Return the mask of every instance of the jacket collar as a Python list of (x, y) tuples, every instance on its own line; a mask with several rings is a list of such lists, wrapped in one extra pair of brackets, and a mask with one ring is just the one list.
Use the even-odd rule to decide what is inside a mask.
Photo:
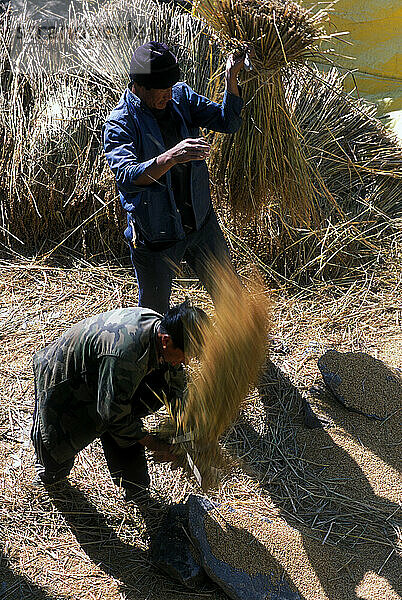
[(147, 107), (136, 94), (134, 94), (129, 87), (127, 87), (125, 93), (125, 99), (132, 105), (136, 108), (140, 108), (144, 110), (149, 110)]

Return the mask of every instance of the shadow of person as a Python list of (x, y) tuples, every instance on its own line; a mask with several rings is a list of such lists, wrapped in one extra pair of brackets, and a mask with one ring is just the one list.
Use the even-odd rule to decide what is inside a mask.
[[(148, 552), (138, 547), (122, 541), (106, 517), (102, 514), (91, 504), (83, 493), (67, 481), (48, 488), (48, 494), (54, 506), (62, 514), (75, 538), (89, 558), (107, 574), (121, 581), (121, 593), (134, 589), (143, 591), (146, 598), (147, 591), (161, 584), (163, 577), (151, 565)], [(127, 504), (131, 508), (137, 507), (144, 521), (147, 533), (151, 540), (166, 507), (145, 493), (136, 496), (136, 502)], [(133, 527), (138, 526), (138, 518), (133, 523)]]
[[(387, 563), (383, 571), (393, 587), (397, 585), (395, 570), (392, 566), (395, 550), (395, 530), (394, 522), (399, 508), (397, 504), (376, 495), (358, 464), (344, 449), (336, 444), (326, 428), (309, 430), (304, 426), (304, 409), (301, 395), (286, 375), (271, 363), (261, 379), (259, 391), (263, 409), (257, 421), (253, 421), (251, 416), (243, 417), (226, 441), (227, 446), (240, 457), (247, 457), (248, 471), (269, 495), (287, 523), (301, 533), (306, 551), (323, 588), (330, 598), (355, 598), (355, 588), (368, 570), (378, 572)], [(353, 578), (349, 578), (346, 595), (336, 586), (345, 586), (346, 577), (329, 579), (328, 569), (322, 561), (323, 545), (331, 545), (351, 553), (349, 559), (365, 556), (361, 561), (354, 560)], [(307, 452), (310, 446), (317, 451), (313, 454)], [(329, 422), (338, 415), (334, 412), (328, 420)]]
[(300, 392), (291, 382), (288, 376), (283, 373), (272, 361), (267, 360), (263, 372), (263, 382), (259, 388), (260, 396), (264, 397), (264, 402), (268, 406), (270, 402), (270, 387), (276, 403), (280, 402), (287, 416), (293, 420), (297, 424), (303, 425), (310, 429), (319, 429), (330, 425), (329, 421), (322, 417), (317, 416), (312, 409), (309, 401), (308, 394), (304, 392)]
[(17, 600), (62, 600), (63, 597), (58, 594), (57, 598), (39, 586), (33, 583), (26, 577), (24, 577), (13, 572), (8, 558), (4, 548), (0, 547), (0, 599)]
[[(164, 598), (172, 600), (178, 596), (191, 597), (193, 592), (177, 581), (169, 578), (154, 566), (151, 559), (152, 551), (152, 544), (157, 542), (159, 529), (163, 516), (168, 511), (168, 506), (151, 497), (147, 491), (137, 495), (134, 503), (128, 503), (128, 507), (138, 510), (143, 518), (149, 540), (149, 552), (122, 540), (104, 515), (93, 506), (82, 492), (67, 481), (49, 488), (48, 493), (52, 503), (65, 519), (72, 533), (88, 557), (107, 574), (120, 581), (119, 591), (123, 594), (128, 593), (127, 598), (159, 598), (162, 588)], [(199, 585), (197, 594), (208, 596), (211, 600), (223, 600), (222, 593), (211, 580)], [(133, 528), (138, 526), (138, 519), (134, 519)]]
[[(375, 494), (370, 483), (362, 469), (353, 457), (354, 444), (374, 454), (373, 461), (379, 458), (388, 465), (386, 458), (390, 456), (384, 440), (380, 434), (383, 430), (377, 421), (372, 421), (364, 416), (348, 412), (341, 405), (330, 400), (320, 407), (320, 427), (312, 431), (305, 427), (305, 405), (308, 400), (305, 394), (301, 394), (286, 375), (276, 366), (270, 363), (264, 373), (259, 390), (259, 395), (263, 405), (267, 430), (259, 432), (262, 438), (271, 439), (274, 432), (281, 431), (279, 450), (282, 450), (282, 461), (286, 461), (286, 457), (292, 457), (299, 473), (304, 473), (309, 481), (321, 486), (327, 485), (327, 492), (334, 491), (334, 496), (338, 494), (340, 503), (342, 496), (342, 490), (355, 500), (368, 502), (383, 515), (391, 515), (399, 512), (397, 504)], [(335, 427), (342, 432), (342, 441), (349, 451), (335, 442), (333, 432)], [(291, 471), (291, 463), (287, 461), (288, 470)], [(308, 466), (314, 463), (319, 470)], [(391, 526), (388, 530), (391, 537), (393, 530)], [(373, 453), (373, 448), (380, 451)]]
[[(395, 551), (373, 544), (366, 543), (366, 547), (351, 551), (331, 546), (323, 547), (322, 543), (313, 539), (307, 535), (303, 535), (303, 547), (328, 598), (339, 600), (358, 600), (376, 598), (381, 598), (385, 600), (396, 600), (401, 597), (397, 594), (401, 591), (400, 571), (400, 560)], [(358, 588), (366, 578), (370, 574), (371, 584), (365, 594), (358, 593)]]

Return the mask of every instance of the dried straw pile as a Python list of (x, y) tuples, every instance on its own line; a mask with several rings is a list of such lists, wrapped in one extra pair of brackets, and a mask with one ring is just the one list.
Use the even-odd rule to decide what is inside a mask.
[[(70, 256), (78, 254), (128, 258), (122, 234), (125, 224), (113, 177), (103, 157), (101, 141), (101, 126), (108, 113), (115, 105), (127, 82), (126, 73), (132, 48), (146, 39), (164, 39), (177, 53), (186, 79), (195, 90), (205, 93), (209, 77), (208, 36), (203, 34), (205, 27), (198, 19), (175, 9), (169, 4), (155, 3), (151, 0), (113, 0), (98, 11), (91, 4), (64, 29), (57, 32), (49, 39), (37, 37), (33, 22), (22, 19), (18, 22), (7, 13), (0, 16), (0, 66), (2, 70), (0, 96), (0, 251), (28, 256), (62, 250)], [(261, 261), (263, 268), (279, 282), (290, 280), (298, 284), (316, 278), (339, 277), (360, 271), (362, 263), (382, 261), (386, 253), (385, 240), (394, 244), (401, 204), (401, 149), (375, 118), (373, 110), (360, 100), (354, 100), (342, 92), (342, 78), (335, 70), (326, 76), (299, 65), (296, 72), (285, 65), (280, 70), (287, 110), (286, 122), (268, 136), (277, 146), (276, 135), (290, 125), (298, 139), (294, 148), (302, 147), (310, 171), (306, 185), (314, 187), (314, 204), (307, 208), (310, 196), (303, 194), (299, 220), (287, 207), (288, 197), (266, 189), (264, 209), (254, 220), (239, 219), (235, 222), (225, 203), (218, 201), (224, 225), (238, 256), (242, 257), (250, 251), (257, 255), (251, 262)], [(278, 169), (268, 169), (268, 176), (281, 186), (288, 176), (291, 186), (303, 186), (304, 177), (296, 178), (286, 166), (287, 176), (280, 178)], [(306, 227), (306, 210), (322, 216), (319, 225)], [(252, 169), (266, 167), (258, 156), (242, 165)], [(255, 97), (255, 102), (273, 82), (268, 78)], [(246, 78), (255, 79), (259, 62), (257, 57), (254, 69)], [(214, 46), (212, 71), (220, 59)], [(261, 134), (255, 129), (253, 139), (258, 141)], [(227, 159), (225, 146), (222, 150), (223, 161)], [(278, 118), (285, 119), (285, 113), (281, 110)], [(306, 24), (316, 17), (306, 16)], [(244, 110), (251, 110), (254, 100)]]
[(184, 404), (162, 428), (162, 434), (173, 431), (178, 440), (189, 438), (190, 442), (182, 441), (177, 446), (177, 455), (180, 462), (186, 464), (205, 491), (216, 484), (216, 468), (226, 465), (219, 442), (221, 437), (237, 418), (249, 390), (255, 383), (259, 372), (266, 356), (272, 301), (263, 291), (262, 284), (256, 279), (249, 292), (231, 269), (212, 261), (209, 268), (215, 291), (216, 316), (214, 325), (204, 332), (204, 343), (200, 358), (200, 366), (190, 373), (187, 393)]
[[(377, 259), (386, 236), (394, 236), (401, 215), (402, 173), (402, 151), (397, 141), (375, 117), (375, 108), (342, 92), (342, 78), (334, 68), (325, 75), (304, 61), (318, 50), (317, 45), (325, 36), (322, 26), (326, 15), (321, 10), (314, 16), (287, 2), (240, 3), (218, 0), (197, 3), (196, 11), (210, 26), (215, 37), (225, 51), (241, 49), (252, 42), (256, 51), (253, 71), (241, 74), (245, 103), (242, 128), (233, 136), (215, 135), (210, 164), (222, 216), (229, 225), (227, 233), (243, 251), (248, 245), (279, 278), (301, 282), (314, 277), (338, 277), (349, 273), (351, 268)], [(238, 217), (232, 222), (233, 212)]]
[(21, 254), (44, 253), (67, 241), (69, 247), (87, 254), (126, 254), (122, 235), (125, 220), (116, 191), (114, 179), (103, 155), (101, 129), (108, 114), (115, 106), (127, 83), (127, 75), (133, 48), (149, 39), (163, 39), (175, 49), (190, 84), (201, 90), (205, 89), (208, 65), (198, 58), (206, 54), (207, 39), (199, 33), (204, 27), (179, 9), (147, 0), (109, 2), (99, 10), (91, 2), (64, 27), (55, 31), (49, 38), (39, 35), (34, 21), (8, 13), (0, 14), (0, 142), (0, 245), (11, 246)]
[[(289, 110), (299, 124), (299, 132), (305, 151), (315, 168), (312, 180), (316, 188), (327, 188), (320, 198), (321, 223), (315, 228), (293, 227), (290, 220), (281, 215), (278, 204), (273, 201), (271, 208), (250, 223), (239, 222), (226, 230), (240, 254), (246, 253), (254, 261), (260, 260), (270, 276), (279, 282), (290, 281), (302, 284), (313, 279), (335, 279), (357, 277), (385, 259), (390, 248), (394, 247), (401, 235), (402, 199), (402, 149), (395, 138), (375, 117), (376, 108), (363, 100), (351, 97), (343, 91), (343, 78), (335, 68), (324, 74), (313, 67), (300, 67), (297, 71), (290, 69), (283, 70), (286, 92), (286, 100)], [(331, 196), (342, 211), (342, 215), (327, 198)], [(223, 209), (222, 215), (226, 222), (228, 217)]]
[(100, 232), (108, 221), (116, 224), (118, 210), (112, 178), (100, 152), (100, 132), (111, 94), (91, 85), (90, 77), (80, 68), (75, 67), (72, 52), (72, 32), (59, 31), (48, 40), (39, 37), (34, 22), (5, 13), (0, 18), (0, 36), (3, 40), (1, 53), (10, 56), (10, 69), (0, 88), (0, 130), (3, 143), (3, 151), (0, 157), (0, 193), (2, 242), (6, 247), (12, 245), (21, 253), (46, 251), (66, 238), (75, 246), (85, 251), (88, 246), (93, 248), (95, 239), (97, 247), (107, 250), (109, 244), (121, 245), (118, 236), (112, 230), (108, 241)]
[[(290, 112), (299, 124), (304, 146), (311, 162), (317, 166), (315, 177), (318, 179), (315, 185), (322, 183), (346, 215), (355, 215), (359, 221), (374, 221), (382, 212), (385, 218), (394, 219), (402, 216), (401, 200), (402, 188), (402, 147), (391, 131), (384, 127), (381, 121), (376, 118), (376, 107), (362, 100), (345, 93), (343, 89), (343, 78), (335, 68), (324, 74), (315, 67), (300, 67), (297, 71), (291, 69), (286, 72), (286, 97)], [(367, 217), (366, 208), (369, 203), (373, 206), (373, 214)], [(328, 215), (328, 207), (323, 214)]]
[(244, 214), (249, 217), (257, 215), (273, 200), (278, 202), (276, 209), (292, 226), (303, 226), (320, 223), (320, 212), (312, 179), (312, 167), (308, 162), (303, 150), (296, 121), (290, 115), (285, 98), (285, 92), (281, 69), (291, 64), (302, 61), (316, 53), (320, 42), (327, 37), (322, 25), (326, 13), (322, 9), (314, 15), (292, 1), (271, 0), (264, 2), (249, 0), (234, 2), (230, 0), (200, 0), (195, 6), (195, 11), (212, 29), (219, 43), (225, 51), (241, 51), (248, 46), (253, 46), (256, 56), (252, 59), (253, 69), (242, 77), (243, 96), (246, 102), (243, 114), (243, 123), (239, 131), (228, 140), (223, 136), (217, 136), (210, 162), (213, 177), (222, 195), (226, 189), (228, 201), (234, 212)]

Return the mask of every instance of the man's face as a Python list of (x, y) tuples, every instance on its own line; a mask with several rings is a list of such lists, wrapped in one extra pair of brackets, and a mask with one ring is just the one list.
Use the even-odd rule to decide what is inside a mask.
[(168, 334), (160, 334), (161, 344), (161, 353), (163, 358), (165, 362), (173, 366), (178, 366), (185, 363), (186, 361), (184, 353), (180, 348), (174, 346), (172, 339)]
[(164, 89), (149, 89), (149, 90), (142, 86), (135, 85), (135, 92), (138, 97), (151, 109), (162, 110), (166, 108), (167, 104), (172, 98), (172, 87)]

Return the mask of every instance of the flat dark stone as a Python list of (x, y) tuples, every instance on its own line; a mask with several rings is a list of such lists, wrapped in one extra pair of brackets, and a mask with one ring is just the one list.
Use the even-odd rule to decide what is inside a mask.
[(240, 569), (236, 569), (215, 556), (209, 544), (205, 527), (205, 515), (216, 507), (206, 499), (192, 494), (187, 501), (189, 512), (189, 526), (190, 534), (199, 551), (203, 567), (208, 576), (233, 600), (302, 600), (301, 596), (292, 590), (287, 582), (283, 578), (278, 582), (273, 572), (272, 577), (261, 574), (252, 576)]
[(171, 577), (187, 587), (193, 589), (205, 580), (205, 574), (200, 560), (197, 560), (197, 552), (186, 533), (188, 529), (188, 508), (186, 504), (177, 504), (170, 507), (162, 522), (160, 530), (152, 543), (151, 554), (153, 564)]

